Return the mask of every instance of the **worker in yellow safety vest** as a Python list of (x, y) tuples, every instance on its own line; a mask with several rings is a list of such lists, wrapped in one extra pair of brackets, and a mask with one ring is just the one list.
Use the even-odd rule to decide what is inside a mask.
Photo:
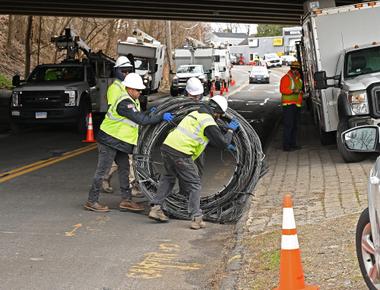
[[(107, 92), (107, 103), (109, 108), (120, 96), (126, 93), (125, 87), (122, 83), (128, 73), (133, 72), (133, 67), (129, 59), (125, 56), (119, 56), (116, 61), (114, 68), (114, 73), (115, 79), (112, 84), (108, 87)], [(113, 175), (117, 170), (118, 166), (114, 161), (109, 172), (105, 176), (103, 180), (102, 187), (103, 191), (107, 193), (112, 193), (113, 189), (111, 185), (111, 180)], [(133, 170), (130, 170), (130, 181), (132, 185), (135, 180), (134, 173), (133, 175)], [(131, 160), (130, 163), (131, 166)]]
[(228, 105), (227, 100), (222, 96), (216, 95), (207, 103), (202, 104), (198, 110), (192, 112), (185, 116), (175, 129), (168, 134), (161, 147), (161, 152), (164, 164), (164, 171), (160, 179), (156, 196), (152, 202), (152, 206), (148, 217), (163, 223), (169, 220), (163, 211), (164, 203), (167, 196), (171, 193), (177, 178), (179, 179), (180, 192), (186, 192), (189, 196), (189, 212), (192, 221), (190, 227), (193, 229), (205, 228), (205, 224), (203, 220), (202, 210), (200, 208), (200, 200), (201, 180), (198, 171), (194, 162), (202, 153), (205, 149), (208, 143), (220, 149), (228, 149), (233, 150), (234, 146), (231, 142), (234, 131), (238, 130), (239, 124), (237, 120), (231, 120), (228, 125), (227, 133), (223, 135), (215, 120), (219, 118), (226, 112)]
[(290, 70), (281, 78), (280, 85), (280, 91), (282, 95), (282, 99), (281, 100), (282, 104), (283, 116), (283, 151), (292, 151), (297, 150), (302, 148), (297, 145), (297, 130), (300, 117), (300, 112), (302, 104), (303, 96), (302, 88), (303, 84), (299, 70), (300, 70), (300, 63), (297, 61), (293, 61), (290, 66)]
[(133, 154), (133, 149), (137, 142), (139, 134), (139, 125), (148, 125), (158, 123), (162, 121), (170, 122), (173, 118), (171, 113), (158, 114), (150, 115), (140, 112), (140, 104), (138, 99), (142, 91), (145, 87), (141, 77), (135, 73), (129, 73), (121, 84), (125, 87), (126, 92), (122, 95), (110, 106), (102, 123), (97, 136), (98, 148), (99, 153), (97, 167), (87, 201), (84, 205), (84, 209), (97, 212), (105, 212), (110, 211), (108, 207), (99, 203), (99, 195), (103, 179), (106, 174), (110, 169), (114, 160), (118, 166), (120, 188), (122, 199), (119, 205), (120, 210), (143, 211), (144, 207), (133, 201), (129, 181), (129, 173), (130, 169), (129, 162), (129, 154)]

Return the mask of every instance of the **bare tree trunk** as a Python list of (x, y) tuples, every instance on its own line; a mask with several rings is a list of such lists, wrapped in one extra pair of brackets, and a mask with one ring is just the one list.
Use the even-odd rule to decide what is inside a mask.
[(41, 64), (40, 63), (40, 56), (41, 42), (42, 26), (42, 16), (40, 16), (39, 19), (38, 36), (37, 43), (38, 43), (37, 48), (37, 65)]
[(27, 27), (25, 35), (25, 68), (24, 79), (25, 77), (26, 79), (30, 72), (31, 56), (31, 42), (32, 30), (33, 16), (28, 16), (27, 19)]
[(116, 21), (112, 19), (107, 32), (108, 40), (106, 44), (105, 50), (105, 54), (108, 55), (110, 50), (111, 42), (113, 45), (115, 33), (115, 27)]
[(12, 38), (14, 37), (13, 33), (14, 23), (14, 17), (11, 15), (9, 15), (8, 30), (7, 40), (6, 49), (9, 54), (12, 50), (11, 51), (12, 42)]

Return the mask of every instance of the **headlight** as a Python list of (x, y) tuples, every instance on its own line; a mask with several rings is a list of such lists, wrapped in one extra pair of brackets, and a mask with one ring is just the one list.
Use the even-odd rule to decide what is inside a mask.
[(69, 98), (68, 102), (66, 104), (65, 102), (65, 106), (75, 106), (76, 104), (76, 92), (74, 91), (68, 90), (63, 92), (66, 94), (68, 94)]
[(143, 81), (145, 85), (146, 84), (148, 83), (148, 79), (144, 79)]
[(352, 112), (356, 115), (369, 114), (368, 102), (367, 97), (366, 91), (352, 91), (354, 92), (349, 92), (348, 96), (348, 100), (351, 106)]
[(12, 106), (14, 107), (18, 107), (19, 105), (19, 92), (13, 92), (12, 95)]

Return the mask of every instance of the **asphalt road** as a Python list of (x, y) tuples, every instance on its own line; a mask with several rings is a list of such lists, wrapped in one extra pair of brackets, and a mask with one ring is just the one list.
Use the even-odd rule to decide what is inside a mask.
[[(117, 189), (116, 194), (102, 194), (101, 201), (114, 209), (108, 214), (99, 214), (83, 210), (81, 205), (85, 202), (97, 161), (95, 146), (81, 143), (81, 138), (67, 127), (44, 127), (14, 135), (7, 133), (0, 135), (0, 195), (2, 199), (0, 206), (0, 289), (209, 289), (214, 273), (221, 265), (223, 247), (232, 237), (233, 225), (208, 224), (207, 230), (190, 231), (188, 221), (172, 220), (167, 224), (157, 224), (148, 219), (146, 215), (119, 211), (117, 207), (120, 200)], [(237, 84), (230, 92), (229, 104), (247, 117), (252, 117), (251, 123), (260, 131), (265, 132), (262, 136), (264, 141), (269, 135), (267, 128), (273, 129), (273, 121), (278, 119), (278, 80), (282, 70), (271, 70), (271, 85), (248, 85), (248, 66), (237, 66), (233, 71)], [(207, 154), (207, 164), (203, 194), (218, 189), (229, 177), (231, 159), (214, 150)], [(116, 177), (113, 186), (118, 189)]]

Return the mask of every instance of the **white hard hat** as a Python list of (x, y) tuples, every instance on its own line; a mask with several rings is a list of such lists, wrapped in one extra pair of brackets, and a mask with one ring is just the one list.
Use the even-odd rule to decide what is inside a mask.
[(138, 90), (142, 90), (146, 88), (146, 87), (143, 83), (143, 81), (140, 75), (136, 73), (129, 73), (125, 78), (123, 82), (122, 83), (125, 87), (134, 89)]
[(199, 95), (203, 94), (204, 90), (204, 88), (201, 82), (198, 78), (194, 77), (190, 77), (192, 78), (189, 78), (186, 84), (186, 90), (188, 94), (193, 95)]
[(120, 67), (120, 68), (125, 67), (133, 67), (129, 59), (125, 56), (120, 56), (116, 61), (115, 65), (114, 66), (115, 68)]
[[(228, 103), (225, 97), (224, 97), (220, 95), (215, 95), (215, 96), (211, 98), (209, 103), (210, 107), (214, 109), (216, 112), (223, 113), (221, 112), (225, 113), (226, 112), (228, 107)], [(215, 107), (213, 103), (215, 103), (216, 104), (218, 108)]]

